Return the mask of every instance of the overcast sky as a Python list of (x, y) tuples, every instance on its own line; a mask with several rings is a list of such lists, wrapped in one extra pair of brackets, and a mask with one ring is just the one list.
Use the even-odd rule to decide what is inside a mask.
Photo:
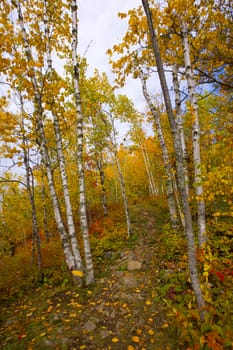
[[(87, 49), (87, 52), (85, 56), (90, 66), (89, 70), (90, 75), (95, 67), (101, 72), (106, 72), (112, 84), (114, 77), (111, 71), (111, 67), (108, 63), (108, 57), (106, 54), (107, 49), (112, 48), (113, 45), (120, 42), (127, 29), (127, 19), (122, 20), (117, 16), (118, 12), (125, 12), (136, 7), (141, 4), (141, 0), (79, 0), (79, 9), (78, 13), (79, 21), (79, 52), (82, 56)], [(128, 97), (132, 99), (139, 110), (143, 111), (145, 103), (142, 95), (139, 81), (136, 81), (132, 79), (127, 79), (127, 83), (121, 93), (125, 93)]]

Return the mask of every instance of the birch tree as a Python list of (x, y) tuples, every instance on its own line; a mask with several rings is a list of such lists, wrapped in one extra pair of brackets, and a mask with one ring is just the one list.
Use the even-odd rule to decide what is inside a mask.
[[(30, 78), (32, 86), (33, 91), (34, 105), (34, 113), (36, 129), (38, 134), (38, 141), (41, 153), (43, 163), (45, 167), (47, 176), (50, 193), (52, 199), (54, 214), (58, 230), (60, 235), (64, 253), (65, 258), (69, 271), (76, 270), (76, 264), (75, 260), (70, 243), (69, 238), (64, 225), (61, 214), (59, 201), (56, 193), (52, 170), (52, 168), (48, 150), (46, 137), (43, 122), (44, 119), (42, 101), (42, 93), (40, 89), (40, 85), (37, 77), (35, 68), (33, 64), (34, 60), (32, 52), (25, 27), (21, 5), (20, 1), (18, 0), (13, 4), (16, 6), (18, 17), (18, 21), (21, 32), (24, 49), (27, 62), (30, 68)], [(79, 281), (79, 278), (75, 276), (74, 278)]]
[(163, 158), (165, 174), (166, 178), (166, 189), (168, 205), (170, 214), (171, 222), (174, 228), (176, 228), (178, 223), (178, 217), (177, 213), (175, 197), (174, 193), (173, 184), (172, 168), (169, 155), (164, 137), (161, 125), (159, 113), (153, 103), (148, 92), (146, 84), (146, 77), (141, 72), (141, 80), (143, 92), (145, 98), (155, 121), (157, 131)]
[[(58, 113), (55, 109), (56, 102), (52, 91), (48, 91), (47, 94), (51, 94), (48, 98), (48, 103), (50, 106), (50, 113), (52, 114), (54, 130), (56, 142), (56, 148), (59, 167), (62, 184), (65, 206), (68, 233), (75, 262), (75, 266), (74, 269), (83, 272), (83, 266), (81, 258), (80, 251), (78, 246), (77, 235), (75, 227), (70, 196), (68, 185), (67, 175), (66, 168), (65, 160), (63, 152), (62, 138), (59, 120)], [(48, 83), (56, 78), (56, 74), (52, 66), (52, 57), (51, 50), (49, 33), (50, 33), (49, 27), (48, 8), (48, 4), (46, 0), (44, 0), (44, 25), (46, 45), (46, 49), (47, 69), (46, 74)]]
[(204, 321), (205, 310), (204, 312), (205, 303), (200, 284), (197, 267), (195, 242), (192, 224), (192, 219), (188, 196), (185, 184), (185, 175), (186, 171), (184, 163), (184, 159), (181, 142), (180, 138), (176, 130), (176, 125), (172, 107), (164, 71), (157, 39), (157, 36), (154, 27), (152, 14), (147, 0), (142, 0), (143, 7), (146, 15), (150, 37), (151, 39), (153, 52), (156, 63), (161, 86), (169, 122), (174, 140), (174, 148), (176, 156), (176, 165), (178, 185), (184, 210), (185, 230), (187, 241), (188, 262), (191, 282), (195, 295), (200, 315), (202, 321)]
[(202, 182), (202, 169), (200, 149), (200, 129), (198, 113), (198, 107), (196, 95), (195, 90), (195, 86), (192, 69), (190, 54), (190, 48), (188, 36), (188, 32), (187, 23), (181, 19), (181, 27), (182, 39), (184, 51), (184, 55), (185, 73), (187, 82), (190, 101), (191, 117), (193, 121), (192, 126), (193, 157), (194, 159), (195, 186), (196, 196), (198, 211), (198, 239), (200, 247), (206, 243), (206, 230), (205, 213), (205, 209), (204, 192)]
[(85, 178), (84, 173), (83, 150), (83, 125), (82, 102), (80, 94), (79, 71), (79, 65), (77, 57), (78, 35), (77, 8), (76, 0), (72, 0), (71, 8), (72, 16), (72, 59), (73, 75), (74, 97), (77, 120), (76, 128), (77, 142), (77, 162), (79, 181), (79, 202), (80, 222), (80, 226), (83, 238), (84, 245), (86, 277), (86, 284), (88, 285), (94, 282), (94, 273), (91, 250), (89, 236), (86, 202)]

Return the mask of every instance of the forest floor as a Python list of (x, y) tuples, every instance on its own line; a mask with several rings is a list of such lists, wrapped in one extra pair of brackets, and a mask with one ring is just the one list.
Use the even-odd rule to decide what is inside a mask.
[[(176, 331), (172, 324), (173, 318), (169, 316), (167, 304), (180, 295), (192, 295), (190, 287), (186, 286), (182, 292), (171, 282), (176, 274), (182, 270), (182, 253), (177, 261), (176, 253), (167, 261), (163, 258), (169, 253), (164, 246), (164, 241), (162, 228), (165, 218), (163, 213), (150, 204), (141, 203), (133, 206), (131, 210), (135, 232), (133, 242), (127, 242), (117, 250), (105, 252), (101, 261), (95, 267), (96, 283), (92, 286), (84, 288), (77, 288), (69, 283), (55, 286), (43, 284), (22, 293), (16, 297), (8, 299), (1, 294), (0, 333), (0, 348), (4, 350), (22, 349), (27, 350), (57, 349), (62, 350), (68, 349), (118, 350), (144, 350), (167, 350), (188, 349), (187, 345), (183, 347), (178, 345), (178, 337)], [(161, 287), (165, 279), (170, 282), (166, 285)]]

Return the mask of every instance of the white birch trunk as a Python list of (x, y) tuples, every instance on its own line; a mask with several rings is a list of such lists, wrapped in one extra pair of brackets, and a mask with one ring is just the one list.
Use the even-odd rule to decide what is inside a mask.
[(157, 131), (163, 158), (165, 175), (166, 177), (166, 191), (171, 221), (173, 227), (176, 228), (178, 224), (178, 219), (176, 205), (175, 197), (173, 189), (172, 178), (172, 169), (166, 144), (164, 137), (162, 128), (159, 114), (150, 98), (149, 94), (147, 90), (146, 82), (145, 78), (141, 75), (141, 80), (143, 92), (145, 98), (155, 121)]
[[(42, 172), (42, 176), (41, 181), (42, 181), (41, 192), (41, 198), (43, 209), (43, 226), (45, 237), (47, 242), (49, 242), (50, 236), (51, 235), (48, 229), (48, 217), (46, 205), (46, 192), (45, 190), (44, 177)], [(42, 168), (41, 171), (43, 171)]]
[(126, 194), (125, 183), (119, 160), (117, 156), (116, 129), (115, 131), (114, 121), (112, 116), (109, 112), (109, 116), (112, 128), (112, 134), (111, 141), (113, 149), (111, 150), (114, 157), (115, 163), (116, 163), (119, 176), (120, 185), (121, 193), (123, 201), (124, 208), (126, 221), (127, 227), (127, 233), (129, 240), (132, 236), (132, 232), (133, 233), (129, 214), (129, 210), (127, 196)]
[(81, 100), (79, 84), (79, 65), (77, 59), (78, 32), (77, 15), (77, 5), (76, 0), (72, 0), (71, 8), (72, 14), (72, 59), (73, 71), (74, 93), (77, 121), (77, 163), (79, 178), (79, 202), (80, 222), (80, 226), (83, 238), (84, 246), (86, 274), (86, 284), (88, 285), (94, 282), (94, 272), (92, 258), (89, 235), (87, 215), (86, 201), (85, 180), (84, 172), (83, 155), (83, 117), (81, 107)]
[(34, 188), (33, 174), (29, 163), (29, 150), (27, 146), (27, 140), (25, 134), (24, 112), (23, 103), (23, 98), (21, 93), (19, 92), (20, 103), (21, 113), (21, 127), (22, 137), (23, 149), (24, 159), (23, 157), (24, 164), (26, 171), (26, 184), (30, 203), (31, 207), (32, 225), (32, 260), (34, 259), (35, 251), (34, 243), (36, 240), (37, 261), (38, 269), (41, 270), (42, 266), (41, 242), (40, 240), (38, 224), (36, 207), (35, 203)]
[[(51, 111), (53, 118), (53, 123), (57, 149), (56, 147), (57, 153), (58, 161), (61, 178), (66, 212), (67, 224), (68, 233), (73, 254), (75, 262), (74, 270), (83, 271), (83, 266), (79, 249), (73, 215), (71, 202), (69, 190), (66, 170), (65, 159), (63, 154), (62, 139), (59, 121), (57, 114), (53, 112), (53, 108), (52, 107), (54, 98), (51, 95)], [(52, 79), (52, 74), (53, 70), (52, 65), (52, 60), (50, 43), (47, 12), (47, 1), (45, 0), (44, 3), (44, 21), (46, 40), (47, 71), (48, 79)], [(73, 275), (73, 279), (79, 284), (82, 284), (82, 279), (77, 277)]]
[(187, 24), (183, 20), (181, 24), (182, 37), (184, 53), (185, 73), (187, 82), (190, 101), (191, 109), (191, 118), (193, 119), (192, 130), (193, 154), (194, 164), (195, 184), (196, 195), (198, 214), (198, 241), (200, 247), (206, 243), (206, 232), (205, 209), (204, 192), (202, 184), (201, 156), (200, 153), (200, 129), (198, 113), (198, 107), (195, 90), (195, 86), (191, 64), (190, 52), (190, 48), (189, 44)]
[(99, 173), (101, 188), (101, 201), (103, 209), (104, 215), (104, 216), (108, 216), (108, 209), (106, 196), (105, 181), (105, 174), (103, 168), (103, 159), (102, 152), (101, 151), (99, 157), (101, 158), (97, 159), (97, 166)]
[(18, 19), (22, 34), (27, 61), (30, 63), (31, 75), (31, 79), (34, 92), (34, 101), (35, 113), (36, 125), (38, 133), (39, 139), (42, 158), (46, 171), (51, 198), (52, 200), (55, 219), (62, 243), (65, 259), (69, 270), (72, 270), (74, 268), (75, 264), (67, 233), (64, 226), (61, 215), (59, 203), (55, 189), (51, 166), (46, 143), (46, 139), (42, 119), (43, 121), (43, 111), (42, 106), (41, 95), (39, 90), (39, 86), (37, 81), (35, 71), (30, 62), (33, 62), (33, 58), (27, 35), (24, 24), (20, 1), (16, 0), (15, 4), (16, 3), (18, 15)]
[(155, 197), (157, 193), (156, 192), (156, 188), (155, 186), (153, 174), (151, 170), (151, 166), (150, 162), (149, 157), (145, 148), (139, 140), (139, 144), (142, 150), (142, 153), (144, 162), (147, 175), (149, 183), (149, 190), (150, 196)]
[[(179, 135), (184, 158), (186, 162), (188, 157), (187, 153), (187, 149), (186, 147), (185, 136), (183, 126), (183, 120), (181, 108), (180, 89), (180, 87), (178, 77), (178, 69), (176, 65), (172, 65), (172, 74), (175, 97), (176, 115), (176, 121), (177, 131)], [(189, 196), (189, 180), (188, 173), (186, 173), (185, 176), (186, 188), (188, 196)]]

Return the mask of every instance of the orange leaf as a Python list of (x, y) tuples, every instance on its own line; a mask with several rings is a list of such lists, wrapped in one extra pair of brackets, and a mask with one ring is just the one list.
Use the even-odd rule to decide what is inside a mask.
[(138, 343), (140, 342), (140, 340), (138, 336), (133, 336), (132, 339), (133, 342)]

